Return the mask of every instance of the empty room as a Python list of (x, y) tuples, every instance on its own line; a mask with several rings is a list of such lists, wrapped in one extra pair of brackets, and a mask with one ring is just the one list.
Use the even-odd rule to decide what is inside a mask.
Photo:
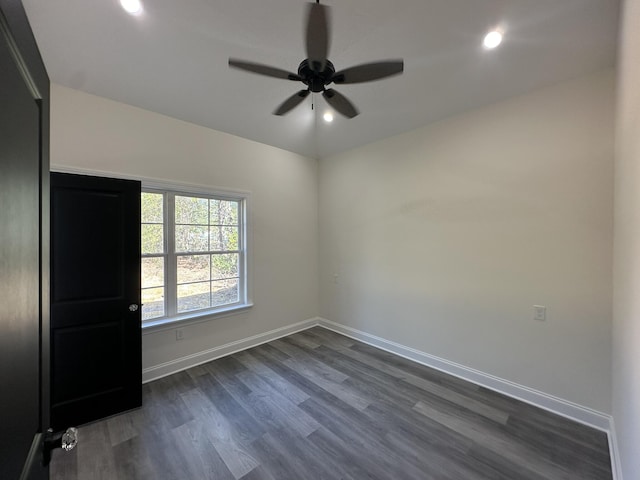
[(636, 0), (407, 0), (396, 1), (118, 0), (82, 1), (0, 0), (0, 111), (0, 302), (3, 441), (0, 479), (214, 479), (635, 480), (640, 478), (640, 84), (640, 2)]

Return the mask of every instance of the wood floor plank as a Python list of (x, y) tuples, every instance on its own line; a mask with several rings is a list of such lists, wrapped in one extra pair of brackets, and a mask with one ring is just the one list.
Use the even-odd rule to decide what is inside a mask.
[(555, 431), (540, 425), (535, 426), (521, 418), (513, 417), (509, 422), (505, 431), (540, 454), (553, 459), (559, 459), (568, 464), (573, 471), (584, 472), (585, 478), (592, 478), (593, 474), (588, 472), (601, 472), (601, 475), (611, 474), (611, 466), (608, 455), (603, 450), (597, 449), (573, 438), (566, 438)]
[(262, 362), (254, 357), (250, 352), (245, 351), (234, 355), (242, 364), (259, 375), (272, 386), (280, 391), (280, 393), (296, 404), (298, 404), (309, 398), (310, 396), (285, 380)]
[(66, 452), (60, 449), (57, 449), (52, 452), (51, 468), (52, 472), (51, 478), (66, 479), (78, 479), (77, 460), (77, 448), (71, 452)]
[(247, 410), (243, 408), (212, 375), (199, 376), (197, 381), (198, 387), (207, 397), (212, 404), (222, 413), (232, 426), (233, 429), (239, 442), (245, 445), (250, 443), (261, 436), (266, 432), (265, 427), (249, 414)]
[(313, 328), (300, 332), (298, 334), (306, 337), (310, 337), (315, 340), (321, 345), (333, 345), (348, 348), (352, 347), (357, 342), (349, 337), (337, 333), (331, 330), (324, 328)]
[(319, 347), (323, 343), (322, 340), (316, 340), (313, 336), (309, 335), (305, 335), (304, 331), (297, 334), (281, 338), (285, 341), (293, 341), (297, 345), (303, 345), (307, 348), (314, 349)]
[[(87, 426), (82, 433), (82, 443), (76, 447), (77, 461), (77, 472), (78, 478), (89, 478), (99, 480), (107, 480), (113, 477), (116, 467), (113, 449), (107, 447), (112, 444), (109, 438), (107, 425), (103, 422), (98, 422)], [(104, 454), (99, 455), (95, 455), (95, 451), (101, 451), (104, 450)]]
[(316, 327), (143, 385), (143, 408), (81, 427), (79, 445), (72, 453), (55, 452), (51, 470), (52, 480), (179, 480), (389, 480), (612, 480), (607, 434), (365, 344), (320, 327)]
[(267, 400), (265, 401), (278, 415), (282, 417), (288, 428), (298, 433), (300, 436), (305, 437), (317, 429), (320, 425), (302, 410), (298, 408), (298, 405), (290, 400), (278, 390), (253, 372), (244, 372), (237, 375), (240, 380), (252, 389), (253, 394)]
[(136, 420), (134, 418), (143, 414), (138, 410), (134, 410), (130, 415), (117, 415), (107, 419), (106, 422), (112, 447), (131, 439), (137, 436), (137, 431), (135, 427)]
[[(178, 384), (169, 376), (152, 383), (150, 387), (151, 393), (147, 398), (147, 407), (144, 411), (144, 414), (153, 420), (154, 418), (166, 425), (169, 428), (174, 428), (193, 420), (191, 413), (185, 406), (180, 393), (187, 390), (181, 387), (173, 388)], [(153, 424), (147, 421), (143, 423), (146, 426)], [(159, 425), (160, 429), (164, 427)]]
[(343, 439), (337, 436), (322, 426), (308, 437), (309, 441), (312, 445), (313, 451), (320, 455), (338, 472), (342, 472), (345, 478), (352, 478), (358, 480), (362, 479), (383, 480), (380, 469), (376, 465), (371, 459), (371, 453), (361, 452), (344, 443)]
[(372, 401), (348, 386), (328, 379), (307, 364), (303, 364), (288, 360), (286, 365), (295, 370), (312, 382), (320, 388), (325, 390), (346, 403), (357, 409), (362, 410), (366, 408), (371, 404)]
[[(149, 478), (156, 478), (160, 480), (175, 480), (182, 479), (191, 475), (191, 466), (193, 462), (188, 451), (177, 447), (173, 437), (173, 429), (159, 430), (149, 428), (144, 430), (140, 437), (140, 441), (143, 443), (149, 454), (150, 467), (153, 475)], [(128, 478), (119, 476), (115, 472), (110, 478), (118, 480)], [(144, 471), (149, 466), (145, 465), (137, 467)], [(94, 452), (94, 455), (103, 455), (99, 452)], [(93, 478), (91, 477), (78, 477), (81, 478)]]
[(142, 480), (147, 478), (151, 478), (155, 474), (151, 458), (144, 442), (138, 436), (134, 436), (113, 446), (113, 451), (117, 478), (125, 478), (133, 480)]
[(233, 465), (240, 465), (235, 469), (236, 477), (231, 471), (226, 461), (221, 457), (220, 452), (216, 446), (217, 440), (212, 440), (211, 425), (204, 422), (195, 420), (172, 430), (172, 437), (175, 444), (175, 448), (179, 449), (184, 457), (189, 458), (189, 471), (184, 473), (184, 477), (197, 478), (213, 478), (221, 480), (233, 480), (253, 468), (253, 464), (249, 461), (243, 461), (245, 456), (244, 451), (237, 452), (237, 456), (240, 462), (235, 459), (229, 462)]
[(462, 418), (436, 409), (424, 402), (418, 402), (414, 408), (423, 415), (465, 436), (478, 445), (482, 445), (512, 462), (520, 464), (531, 470), (549, 478), (569, 478), (571, 473), (566, 466), (555, 465), (546, 459), (530, 454), (524, 446), (512, 442), (510, 438), (494, 430), (489, 429), (486, 425), (480, 425), (466, 421)]
[(279, 462), (279, 479), (286, 479), (295, 480), (299, 479), (318, 480), (356, 480), (341, 471), (332, 469), (330, 465), (320, 453), (314, 450), (306, 438), (301, 438), (282, 429), (277, 429), (264, 435), (259, 444), (253, 444), (254, 448), (264, 449), (261, 456), (267, 463)]
[(207, 436), (229, 470), (237, 480), (260, 464), (253, 459), (244, 446), (236, 440), (236, 432), (229, 421), (208, 399), (199, 389), (194, 389), (181, 394), (187, 407), (192, 411), (194, 416), (206, 424), (207, 428), (201, 431)]
[(528, 469), (527, 467), (517, 462), (510, 461), (502, 455), (480, 445), (476, 445), (468, 451), (464, 461), (474, 463), (476, 471), (481, 474), (481, 478), (507, 480), (511, 480), (515, 479), (522, 480), (548, 480), (548, 478)]
[(325, 346), (321, 346), (315, 350), (316, 354), (325, 361), (349, 376), (347, 382), (358, 383), (360, 388), (366, 391), (375, 392), (378, 401), (382, 400), (386, 400), (395, 404), (403, 405), (412, 408), (418, 400), (422, 398), (422, 391), (414, 386), (405, 383), (396, 377), (376, 369), (372, 368), (363, 361), (356, 360), (337, 351), (330, 349)]
[(430, 380), (437, 383), (443, 383), (456, 384), (463, 388), (477, 389), (478, 387), (463, 380), (417, 363), (405, 358), (395, 355), (391, 353), (360, 342), (355, 342), (349, 350), (367, 355), (368, 358), (380, 360), (379, 368), (392, 368), (399, 371), (403, 375), (408, 375), (419, 378)]
[(401, 452), (402, 456), (415, 465), (423, 472), (425, 478), (432, 478), (442, 480), (482, 480), (483, 478), (478, 472), (471, 469), (462, 461), (466, 456), (466, 454), (451, 452), (443, 452), (435, 450), (425, 450), (421, 448), (409, 437), (404, 435), (400, 435), (394, 432), (390, 432), (385, 438), (396, 451)]
[(254, 469), (250, 472), (241, 478), (241, 480), (279, 480), (274, 477), (269, 469), (262, 465), (260, 465)]
[(267, 430), (273, 430), (282, 428), (294, 430), (304, 437), (320, 426), (296, 405), (282, 396), (265, 382), (261, 381), (247, 369), (237, 371), (237, 375), (228, 375), (223, 371), (211, 367), (210, 371), (219, 382), (254, 419), (267, 426)]
[(383, 443), (386, 429), (370, 419), (365, 417), (359, 417), (363, 414), (357, 410), (353, 409), (354, 419), (344, 411), (340, 412), (312, 398), (301, 405), (328, 430), (338, 437), (343, 439), (348, 448), (352, 458), (366, 459), (363, 465), (368, 471), (378, 472), (381, 477), (386, 478), (424, 479), (422, 471), (406, 461), (401, 454)]
[(449, 454), (457, 457), (460, 454), (465, 455), (474, 445), (474, 441), (432, 419), (426, 418), (418, 412), (396, 411), (383, 405), (374, 405), (362, 412), (367, 415), (372, 422), (376, 422), (383, 428), (385, 437), (391, 434), (399, 435), (408, 439), (418, 447), (427, 450), (431, 450)]
[(362, 410), (371, 404), (371, 400), (362, 395), (347, 386), (342, 383), (349, 377), (313, 356), (306, 351), (285, 338), (270, 343), (275, 347), (286, 352), (292, 357), (282, 363), (294, 369), (321, 388), (329, 392), (355, 408)]
[[(400, 380), (432, 394), (475, 412), (501, 424), (506, 424), (510, 414), (503, 411), (447, 388), (431, 380), (405, 373), (398, 369), (385, 365), (377, 369)], [(326, 362), (332, 362), (330, 356), (326, 355), (320, 346), (315, 353)], [(376, 360), (368, 359), (369, 365), (362, 363), (368, 371), (372, 371), (371, 366), (379, 364)], [(366, 359), (356, 353), (356, 354), (349, 358), (356, 360), (352, 357), (360, 358), (360, 362)], [(335, 352), (340, 354), (344, 352), (339, 350)], [(341, 368), (337, 366), (334, 368)]]
[(370, 403), (365, 399), (359, 396), (353, 390), (325, 379), (312, 370), (308, 369), (308, 365), (300, 362), (296, 363), (291, 363), (291, 357), (282, 362), (278, 361), (272, 354), (272, 350), (263, 345), (254, 349), (254, 354), (265, 361), (270, 367), (284, 377), (290, 382), (311, 396), (334, 404), (336, 408), (342, 408), (343, 405), (353, 409), (360, 410), (366, 408)]
[(293, 338), (285, 337), (270, 343), (277, 348), (293, 357), (286, 362), (293, 363), (297, 363), (302, 364), (313, 370), (326, 379), (336, 383), (340, 383), (349, 377), (330, 367), (313, 355), (313, 349), (307, 349), (303, 342), (301, 347)]

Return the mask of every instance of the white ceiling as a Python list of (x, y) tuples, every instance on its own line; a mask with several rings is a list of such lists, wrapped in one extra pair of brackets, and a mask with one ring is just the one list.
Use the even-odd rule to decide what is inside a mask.
[[(360, 116), (350, 120), (339, 116), (328, 125), (320, 117), (329, 107), (319, 95), (312, 95), (284, 118), (270, 114), (287, 97), (302, 88), (302, 84), (259, 76), (227, 67), (229, 56), (276, 66), (293, 72), (304, 57), (303, 28), (306, 6), (302, 0), (143, 0), (144, 14), (131, 17), (120, 8), (118, 0), (22, 0), (53, 82), (319, 159), (382, 138), (413, 129), (457, 113), (614, 65), (615, 61), (619, 0), (328, 0), (321, 2), (332, 7), (332, 43), (329, 57), (337, 69), (383, 59), (405, 58), (404, 75), (369, 83), (336, 87), (360, 109)], [(491, 52), (480, 46), (485, 32), (499, 26), (505, 33), (504, 43)], [(313, 96), (317, 109), (310, 110)]]

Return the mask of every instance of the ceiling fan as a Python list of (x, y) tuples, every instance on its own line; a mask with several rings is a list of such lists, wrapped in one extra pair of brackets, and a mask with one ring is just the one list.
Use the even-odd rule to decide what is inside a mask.
[(284, 101), (273, 113), (277, 115), (284, 115), (301, 103), (311, 92), (321, 93), (326, 100), (336, 111), (349, 118), (357, 116), (359, 112), (353, 104), (344, 96), (332, 88), (326, 88), (330, 83), (341, 84), (350, 84), (366, 82), (380, 79), (402, 73), (404, 65), (403, 60), (393, 60), (369, 63), (352, 67), (336, 72), (334, 66), (327, 58), (329, 51), (329, 7), (322, 5), (316, 0), (316, 3), (310, 3), (308, 7), (308, 17), (306, 27), (306, 50), (307, 58), (300, 63), (297, 74), (276, 67), (230, 58), (229, 66), (265, 76), (301, 82), (308, 87), (299, 91)]

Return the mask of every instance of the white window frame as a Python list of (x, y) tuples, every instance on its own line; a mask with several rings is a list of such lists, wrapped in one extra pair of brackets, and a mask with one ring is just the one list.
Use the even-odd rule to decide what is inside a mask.
[[(156, 330), (164, 326), (173, 326), (177, 323), (195, 323), (233, 314), (239, 313), (252, 307), (250, 273), (250, 242), (248, 217), (250, 210), (250, 196), (249, 192), (225, 190), (191, 185), (182, 185), (170, 183), (142, 181), (142, 192), (163, 194), (164, 248), (164, 254), (143, 254), (141, 258), (150, 257), (164, 257), (165, 273), (164, 279), (165, 297), (165, 316), (142, 321), (142, 329)], [(234, 201), (239, 203), (238, 221), (239, 231), (239, 277), (238, 284), (239, 302), (222, 306), (182, 313), (177, 313), (177, 258), (181, 255), (175, 252), (175, 203), (168, 200), (176, 196), (195, 197)]]

